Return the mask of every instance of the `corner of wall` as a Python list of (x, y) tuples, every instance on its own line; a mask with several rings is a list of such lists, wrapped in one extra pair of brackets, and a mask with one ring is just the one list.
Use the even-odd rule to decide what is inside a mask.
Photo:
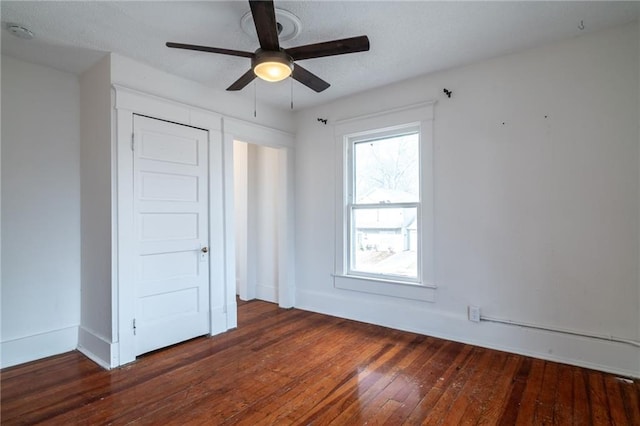
[(78, 330), (78, 351), (79, 351), (93, 361), (105, 369), (110, 369), (119, 365), (118, 348), (118, 343), (112, 343), (94, 332), (81, 326)]
[(112, 295), (112, 153), (111, 128), (111, 54), (106, 56), (80, 76), (81, 133), (80, 154), (81, 184), (81, 231), (82, 247), (81, 270), (81, 328), (95, 331), (100, 335), (113, 340)]

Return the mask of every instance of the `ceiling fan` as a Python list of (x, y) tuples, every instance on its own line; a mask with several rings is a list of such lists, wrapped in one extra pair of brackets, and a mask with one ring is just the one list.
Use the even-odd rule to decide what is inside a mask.
[(249, 0), (250, 6), (258, 37), (260, 46), (255, 52), (250, 52), (212, 47), (170, 42), (165, 43), (167, 47), (223, 54), (251, 58), (251, 69), (244, 74), (226, 89), (230, 91), (237, 91), (242, 89), (257, 77), (270, 82), (280, 81), (290, 76), (299, 82), (315, 91), (320, 93), (331, 85), (293, 61), (359, 52), (369, 50), (369, 41), (367, 35), (301, 46), (285, 49), (280, 47), (278, 37), (278, 31), (273, 0), (263, 1)]

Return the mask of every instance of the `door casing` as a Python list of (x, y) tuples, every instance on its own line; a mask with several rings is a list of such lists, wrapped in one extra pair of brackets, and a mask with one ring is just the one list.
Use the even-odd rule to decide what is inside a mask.
[(209, 132), (209, 241), (211, 252), (209, 264), (210, 288), (210, 334), (214, 335), (237, 327), (233, 193), (233, 140), (237, 139), (257, 144), (278, 148), (279, 187), (283, 188), (278, 199), (278, 300), (281, 307), (288, 308), (295, 305), (294, 231), (294, 135), (283, 131), (234, 118), (229, 118), (208, 110), (151, 95), (119, 85), (114, 84), (112, 88), (114, 118), (112, 122), (112, 208), (112, 291), (111, 296), (112, 342), (106, 342), (111, 357), (100, 364), (113, 368), (136, 360), (133, 321), (135, 315), (133, 285), (134, 276), (133, 223), (133, 157), (131, 149), (133, 130), (133, 113), (199, 128)]
[(224, 165), (224, 150), (222, 134), (222, 116), (213, 112), (145, 94), (122, 86), (113, 85), (115, 126), (112, 132), (114, 156), (112, 187), (116, 189), (113, 196), (112, 229), (113, 238), (112, 251), (112, 271), (113, 275), (111, 313), (113, 330), (112, 334), (110, 367), (115, 367), (134, 361), (136, 357), (135, 340), (133, 332), (133, 322), (135, 315), (134, 293), (135, 267), (135, 253), (133, 213), (133, 153), (131, 148), (133, 135), (133, 115), (137, 114), (198, 128), (209, 131), (208, 167), (209, 171), (209, 245), (211, 252), (209, 263), (210, 288), (209, 293), (210, 325), (209, 334), (217, 334), (237, 326), (235, 291), (235, 270), (227, 268), (228, 258), (234, 259), (233, 243), (225, 231), (229, 226), (225, 212), (225, 187), (228, 179)]

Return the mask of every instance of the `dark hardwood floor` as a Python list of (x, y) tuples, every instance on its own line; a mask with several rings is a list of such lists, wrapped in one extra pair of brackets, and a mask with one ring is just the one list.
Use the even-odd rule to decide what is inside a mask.
[(239, 328), (212, 338), (200, 338), (140, 357), (135, 363), (106, 372), (76, 351), (2, 370), (1, 375), (1, 423), (6, 425), (43, 423), (65, 425), (126, 424), (279, 425), (444, 424), (485, 424), (640, 425), (640, 384), (598, 372), (293, 309), (283, 310), (272, 304), (255, 301), (239, 304)]

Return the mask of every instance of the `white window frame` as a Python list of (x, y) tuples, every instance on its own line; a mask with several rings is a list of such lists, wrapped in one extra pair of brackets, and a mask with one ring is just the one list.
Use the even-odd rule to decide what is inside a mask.
[[(345, 206), (347, 210), (345, 217), (347, 228), (347, 237), (345, 242), (346, 266), (346, 275), (381, 280), (389, 280), (417, 284), (421, 283), (421, 257), (422, 253), (421, 242), (422, 223), (421, 218), (421, 193), (418, 194), (418, 200), (413, 202), (394, 202), (386, 204), (364, 204), (355, 202), (355, 189), (356, 185), (355, 170), (355, 144), (397, 137), (409, 134), (417, 133), (420, 141), (421, 130), (418, 123), (413, 123), (391, 128), (374, 130), (357, 134), (345, 135), (347, 148), (347, 165), (346, 169), (347, 175), (345, 180), (347, 185)], [(417, 274), (415, 278), (391, 274), (366, 272), (353, 269), (354, 255), (355, 257), (353, 240), (355, 233), (354, 215), (356, 210), (381, 209), (387, 208), (415, 208), (417, 217)], [(421, 150), (419, 142), (418, 150), (419, 154)], [(419, 162), (419, 174), (422, 168)], [(420, 173), (417, 179), (421, 180)]]
[[(434, 301), (435, 295), (434, 252), (434, 209), (433, 152), (433, 102), (426, 102), (378, 113), (337, 121), (335, 127), (337, 163), (341, 165), (338, 170), (336, 193), (336, 254), (334, 284), (335, 288), (424, 301)], [(420, 195), (418, 203), (394, 203), (394, 208), (405, 204), (418, 207), (418, 279), (382, 274), (374, 274), (351, 270), (350, 265), (351, 235), (350, 216), (353, 209), (351, 202), (353, 183), (353, 144), (361, 141), (407, 133), (415, 130), (419, 131), (420, 179)]]

